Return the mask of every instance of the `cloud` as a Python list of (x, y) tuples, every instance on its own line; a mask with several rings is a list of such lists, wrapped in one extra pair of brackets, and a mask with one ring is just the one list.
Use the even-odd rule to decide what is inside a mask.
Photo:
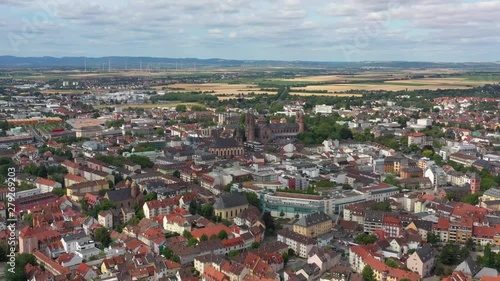
[[(199, 56), (200, 52), (220, 57), (245, 58), (246, 53), (263, 58), (313, 60), (342, 60), (346, 58), (338, 51), (341, 47), (357, 45), (357, 59), (373, 56), (372, 60), (402, 60), (420, 55), (422, 59), (444, 59), (459, 60), (466, 59), (462, 54), (494, 60), (499, 60), (500, 50), (482, 54), (483, 49), (491, 50), (500, 41), (498, 12), (500, 8), (500, 0), (388, 0), (338, 0), (334, 1), (316, 0), (182, 0), (114, 0), (102, 1), (92, 0), (84, 1), (50, 0), (53, 8), (49, 23), (38, 31), (39, 36), (58, 37), (62, 47), (64, 42), (86, 44), (90, 42), (96, 44), (95, 53), (115, 52), (118, 48), (133, 52), (129, 55), (184, 56)], [(40, 9), (38, 0), (0, 0), (0, 6), (12, 6), (18, 14), (12, 14), (0, 8), (0, 29), (13, 32), (23, 26), (23, 19), (30, 21)], [(0, 41), (0, 50), (6, 50), (5, 44)], [(62, 48), (57, 55), (70, 52)], [(35, 47), (24, 50), (28, 55)], [(356, 45), (356, 40), (364, 42)], [(462, 52), (455, 52), (459, 47)], [(141, 47), (149, 46), (147, 50)], [(31, 43), (39, 42), (34, 39)]]

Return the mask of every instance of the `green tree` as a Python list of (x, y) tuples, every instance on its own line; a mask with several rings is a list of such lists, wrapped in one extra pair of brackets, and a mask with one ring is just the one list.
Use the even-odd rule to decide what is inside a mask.
[(178, 105), (177, 105), (175, 109), (177, 113), (178, 112), (186, 112), (187, 110), (187, 109), (186, 105), (180, 104)]
[(433, 247), (437, 246), (437, 245), (440, 241), (439, 236), (436, 234), (432, 232), (429, 232), (427, 235), (427, 242), (433, 246)]
[(101, 242), (101, 243), (105, 248), (109, 246), (109, 243), (110, 245), (112, 241), (111, 239), (110, 232), (104, 227), (102, 227), (97, 229), (94, 236), (95, 240)]
[(205, 234), (204, 234), (200, 237), (200, 241), (207, 241), (208, 240), (208, 236)]
[(239, 250), (232, 250), (228, 253), (228, 257), (233, 257), (239, 254), (240, 253)]
[(10, 281), (25, 281), (29, 278), (28, 277), (25, 271), (25, 267), (28, 263), (32, 265), (36, 265), (36, 259), (34, 255), (30, 254), (22, 253), (24, 254), (17, 255), (15, 260), (15, 264), (14, 273), (8, 270), (11, 267), (7, 264), (6, 263), (5, 274), (5, 280)]
[(27, 213), (23, 215), (22, 219), (27, 223), (28, 223), (28, 225), (32, 227), (33, 225), (33, 220), (32, 215), (34, 214), (30, 213)]
[(157, 193), (153, 191), (153, 192), (148, 193), (145, 197), (144, 195), (144, 202), (152, 201), (153, 200), (157, 200)]
[(260, 247), (260, 243), (256, 242), (254, 242), (251, 244), (251, 248), (254, 249), (256, 249)]
[(284, 211), (282, 210), (281, 210), (279, 215), (281, 216), (279, 217), (284, 217), (285, 215)]
[(61, 197), (65, 195), (66, 194), (66, 190), (62, 188), (54, 188), (52, 191), (53, 194), (59, 197)]
[(191, 233), (187, 230), (184, 230), (182, 236), (187, 239), (193, 238), (192, 237)]
[(475, 194), (468, 194), (463, 197), (462, 202), (473, 205), (475, 205), (479, 204), (479, 197), (482, 195), (478, 193)]
[(181, 174), (179, 170), (175, 170), (173, 173), (173, 176), (179, 178), (181, 177)]
[(155, 165), (154, 164), (148, 157), (136, 155), (131, 155), (128, 159), (133, 162), (141, 166), (141, 168), (151, 168)]
[(374, 272), (371, 266), (367, 265), (365, 265), (362, 271), (362, 275), (363, 281), (376, 281), (375, 273)]
[(163, 128), (157, 128), (157, 134), (159, 137), (163, 137), (165, 134), (165, 132)]
[(425, 150), (422, 152), (422, 156), (425, 157), (429, 158), (435, 153), (431, 150)]
[(249, 204), (258, 208), (260, 208), (260, 200), (257, 194), (252, 192), (245, 192), (246, 197)]
[(358, 244), (362, 244), (364, 245), (371, 244), (375, 243), (378, 239), (376, 235), (371, 235), (366, 233), (362, 233), (355, 237), (354, 241)]
[(228, 235), (226, 231), (222, 230), (218, 233), (217, 237), (221, 240), (227, 239)]
[(193, 198), (190, 202), (189, 206), (189, 210), (190, 214), (195, 215), (197, 213), (198, 205), (197, 201), (194, 199)]
[(390, 267), (395, 268), (399, 268), (399, 266), (397, 262), (392, 259), (388, 258), (390, 259), (386, 259), (385, 264)]
[(199, 214), (208, 219), (211, 219), (213, 215), (214, 209), (212, 204), (204, 204), (201, 208), (200, 212), (201, 213)]
[(188, 247), (193, 246), (197, 244), (198, 244), (198, 240), (195, 238), (192, 237), (188, 239), (188, 244), (187, 242)]
[(9, 252), (9, 247), (6, 240), (0, 240), (0, 262), (4, 262), (8, 260), (7, 255)]

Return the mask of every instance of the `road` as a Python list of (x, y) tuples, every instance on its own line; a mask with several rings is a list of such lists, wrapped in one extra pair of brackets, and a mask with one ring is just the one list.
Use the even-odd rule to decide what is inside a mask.
[(45, 143), (45, 142), (42, 136), (35, 130), (33, 126), (30, 126), (30, 129), (29, 129), (31, 133), (36, 139), (39, 142)]

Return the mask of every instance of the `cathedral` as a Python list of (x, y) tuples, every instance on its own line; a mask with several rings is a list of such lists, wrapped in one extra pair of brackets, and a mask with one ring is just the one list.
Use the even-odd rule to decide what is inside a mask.
[(295, 138), (298, 134), (304, 132), (304, 116), (302, 111), (297, 112), (296, 123), (268, 123), (265, 117), (261, 114), (257, 121), (254, 114), (252, 108), (246, 113), (245, 128), (245, 136), (247, 141), (256, 141), (265, 144), (269, 143), (276, 139), (291, 139)]

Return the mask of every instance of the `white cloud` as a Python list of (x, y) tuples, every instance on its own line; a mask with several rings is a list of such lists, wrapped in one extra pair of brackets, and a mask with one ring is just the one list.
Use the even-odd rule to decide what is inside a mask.
[[(240, 0), (133, 0), (85, 1), (51, 0), (58, 3), (48, 24), (39, 31), (44, 36), (59, 37), (57, 43), (72, 42), (84, 44), (90, 39), (98, 42), (96, 49), (100, 53), (115, 51), (125, 44), (136, 52), (129, 55), (163, 55), (165, 50), (156, 46), (168, 46), (169, 55), (197, 56), (201, 53), (209, 53), (214, 56), (235, 58), (242, 57), (250, 50), (256, 55), (261, 54), (263, 58), (291, 59), (342, 60), (343, 56), (337, 52), (324, 51), (352, 44), (356, 38), (364, 38), (367, 46), (360, 49), (361, 56), (376, 55), (372, 59), (386, 59), (405, 60), (411, 45), (412, 56), (420, 54), (423, 59), (465, 59), (462, 54), (471, 54), (471, 57), (492, 56), (491, 60), (499, 60), (500, 51), (484, 54), (480, 51), (497, 46), (500, 39), (498, 12), (500, 8), (500, 0), (483, 0), (472, 2), (468, 0), (338, 0), (334, 2), (323, 0), (258, 0), (254, 1)], [(0, 5), (14, 7), (22, 16), (12, 15), (4, 9), (0, 9), (0, 28), (4, 31), (16, 32), (22, 28), (22, 17), (31, 20), (31, 16), (40, 10), (38, 0), (0, 0)], [(449, 55), (450, 58), (427, 53), (430, 48)], [(453, 57), (455, 48), (462, 48), (461, 56)], [(146, 43), (151, 54), (140, 53)], [(7, 49), (4, 43), (0, 39), (0, 49)], [(38, 47), (25, 49), (27, 55)], [(56, 55), (61, 55), (68, 51), (62, 48)]]

